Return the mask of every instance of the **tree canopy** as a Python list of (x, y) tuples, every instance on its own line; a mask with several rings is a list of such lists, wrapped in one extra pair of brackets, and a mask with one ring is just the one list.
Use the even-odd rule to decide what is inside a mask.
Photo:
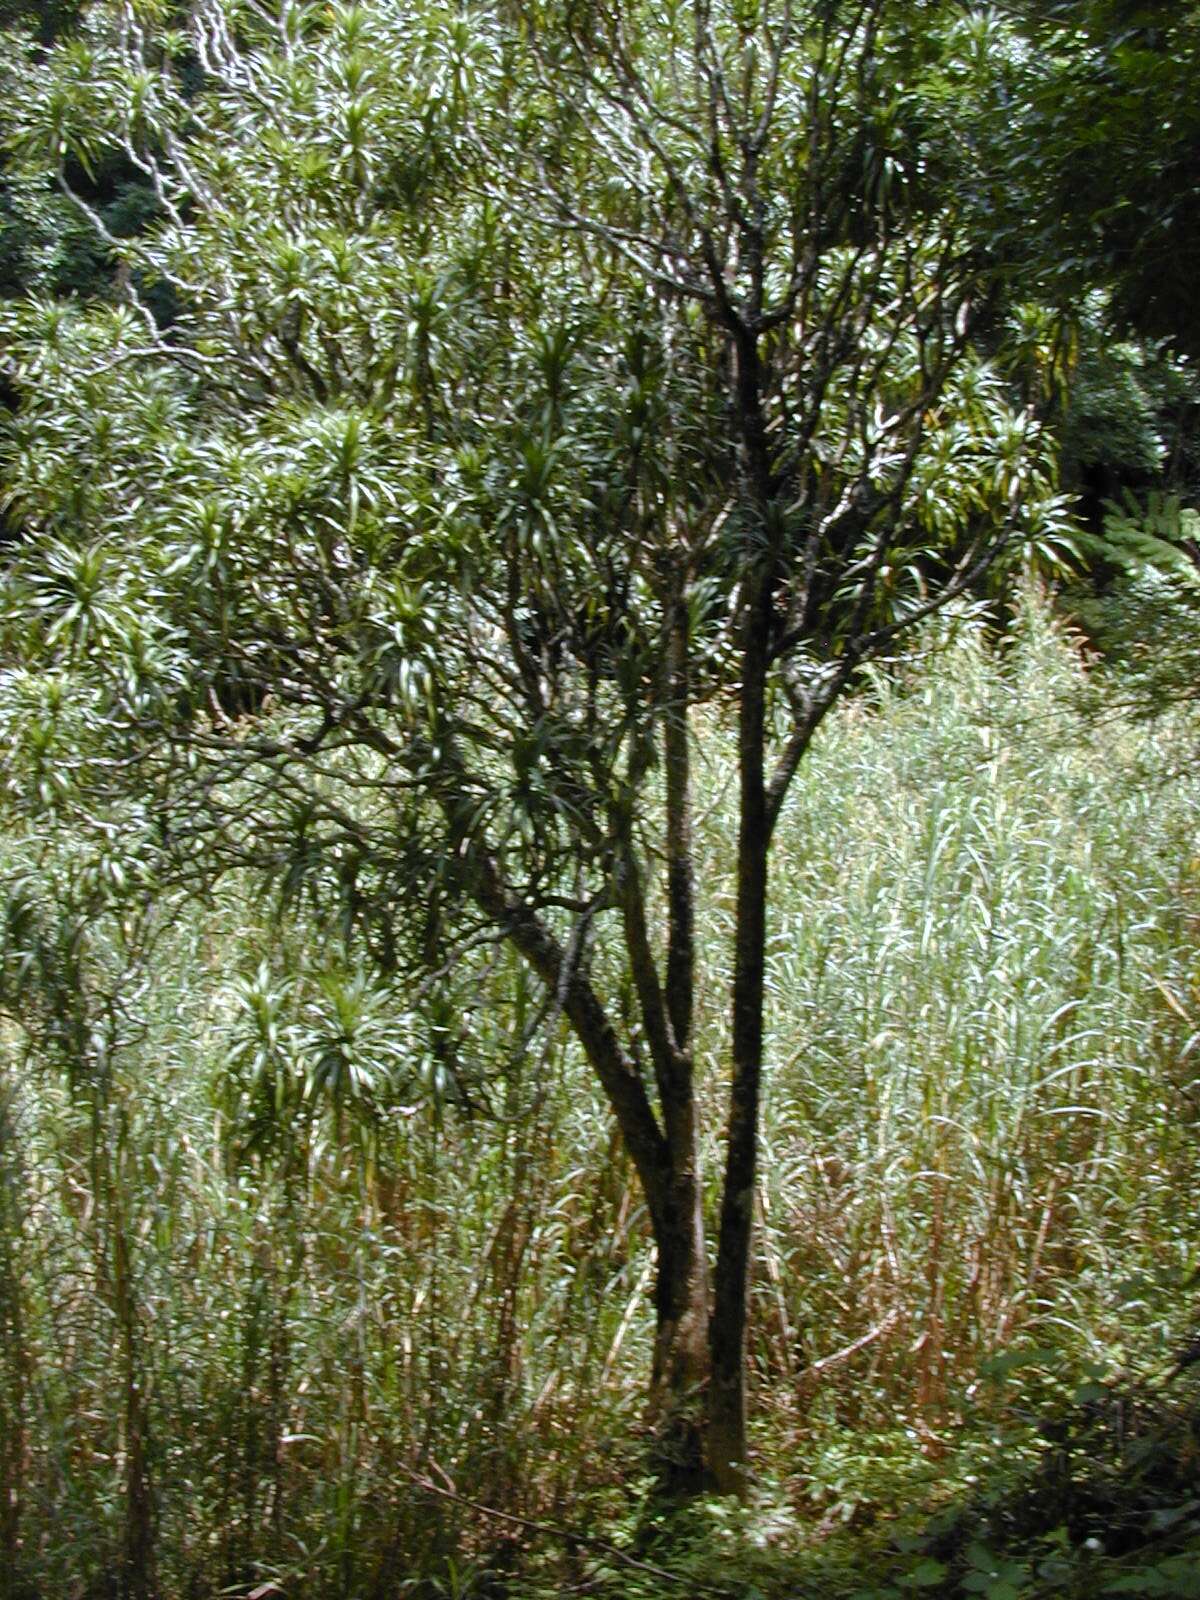
[[(255, 873), (357, 945), (381, 986), (411, 976), (452, 1011), (473, 981), (472, 953), (506, 941), (540, 986), (535, 1028), (564, 1017), (601, 1084), (643, 1188), (657, 1247), (655, 1375), (668, 1477), (732, 1489), (744, 1483), (746, 1294), (761, 1082), (771, 833), (819, 723), (871, 666), (896, 662), (927, 619), (978, 599), (998, 564), (1053, 551), (1069, 530), (1051, 439), (1072, 342), (1040, 272), (1021, 278), (990, 200), (1019, 170), (1005, 144), (1012, 88), (1027, 82), (1019, 33), (946, 0), (804, 0), (459, 7), (206, 1), (187, 13), (126, 1), (94, 5), (58, 47), (9, 54), (26, 90), (7, 115), (14, 173), (68, 203), (113, 264), (106, 297), (14, 299), (1, 313), (18, 407), (7, 430), (4, 476), (21, 537), (5, 565), (4, 638), (22, 814), (109, 804), (133, 830), (144, 884), (207, 884), (229, 869)], [(728, 723), (738, 751), (738, 829), (725, 1168), (712, 1267), (697, 1146), (695, 928), (704, 903), (692, 852), (691, 723), (701, 706)], [(126, 230), (87, 193), (87, 175), (115, 159), (138, 178), (143, 214)], [(470, 1102), (470, 1072), (449, 1063), (449, 1091)]]

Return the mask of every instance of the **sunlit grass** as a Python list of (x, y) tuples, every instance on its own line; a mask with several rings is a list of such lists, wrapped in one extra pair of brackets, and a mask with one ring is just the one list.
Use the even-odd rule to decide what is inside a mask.
[[(510, 1562), (527, 1534), (474, 1513), (465, 1500), (540, 1519), (636, 1514), (637, 1437), (647, 1359), (649, 1247), (636, 1189), (596, 1092), (561, 1037), (495, 1088), (489, 1115), (395, 1094), (368, 1139), (331, 1114), (281, 1123), (275, 1143), (248, 1146), (237, 984), (251, 982), (272, 942), (254, 897), (230, 887), (222, 902), (171, 914), (149, 964), (128, 977), (105, 1071), (66, 1076), (5, 1027), (0, 1159), (0, 1531), (10, 1593), (99, 1596), (129, 1557), (132, 1450), (141, 1450), (156, 1584), (163, 1595), (246, 1594), (271, 1582), (296, 1595), (470, 1594), (480, 1571)], [(895, 1492), (871, 1451), (947, 1463), (1003, 1415), (1007, 1390), (989, 1375), (988, 1358), (1012, 1349), (1057, 1350), (1067, 1362), (1153, 1363), (1182, 1325), (1181, 1283), (1195, 1262), (1200, 785), (1180, 772), (1171, 725), (1089, 724), (1073, 709), (1080, 659), (1032, 601), (1001, 647), (967, 630), (896, 681), (882, 681), (830, 721), (800, 776), (780, 827), (772, 909), (768, 1074), (752, 1348), (759, 1470), (780, 1507), (815, 1528)], [(709, 1173), (717, 1174), (731, 894), (730, 746), (718, 722), (700, 728), (704, 940), (701, 1003)], [(519, 978), (505, 965), (492, 972), (495, 1029), (510, 1028)], [(306, 960), (303, 929), (261, 980)], [(586, 1555), (555, 1547), (563, 1582), (586, 1571)]]

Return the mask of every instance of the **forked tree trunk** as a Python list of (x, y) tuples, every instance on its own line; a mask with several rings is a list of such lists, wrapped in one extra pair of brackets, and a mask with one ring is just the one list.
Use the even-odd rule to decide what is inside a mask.
[(710, 1285), (704, 1224), (692, 1045), (695, 951), (688, 733), (689, 653), (686, 586), (681, 572), (673, 605), (664, 747), (666, 789), (668, 941), (664, 983), (653, 950), (637, 852), (625, 838), (618, 877), (626, 945), (657, 1090), (658, 1116), (653, 1109), (636, 1052), (626, 1048), (589, 978), (542, 920), (507, 889), (494, 858), (482, 849), (474, 855), (476, 898), (543, 980), (560, 996), (564, 1011), (606, 1094), (644, 1190), (657, 1253), (655, 1292), (656, 1329), (651, 1403), (657, 1476), (664, 1492), (686, 1496), (709, 1488), (740, 1494), (745, 1486), (745, 1327), (761, 1058), (767, 843), (766, 793), (763, 772), (769, 585), (764, 578), (747, 628), (741, 710), (740, 759), (742, 778), (733, 1026), (733, 1079), (715, 1292)]

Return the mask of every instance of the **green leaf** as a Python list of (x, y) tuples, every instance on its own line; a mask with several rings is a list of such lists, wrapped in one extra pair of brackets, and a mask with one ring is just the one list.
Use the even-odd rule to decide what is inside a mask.
[(921, 1562), (909, 1573), (896, 1581), (905, 1589), (923, 1589), (936, 1587), (945, 1580), (948, 1570), (945, 1564), (932, 1558), (927, 1558)]

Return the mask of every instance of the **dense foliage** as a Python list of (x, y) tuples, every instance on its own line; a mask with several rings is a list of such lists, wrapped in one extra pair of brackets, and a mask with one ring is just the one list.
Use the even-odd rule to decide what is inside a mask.
[[(151, 1554), (162, 1594), (204, 1594), (276, 1581), (286, 1594), (480, 1594), (515, 1567), (523, 1595), (605, 1574), (605, 1586), (662, 1588), (600, 1547), (564, 1544), (554, 1524), (615, 1543), (649, 1562), (722, 1583), (733, 1593), (853, 1590), (946, 1558), (946, 1534), (887, 1555), (888, 1532), (917, 1537), (922, 1509), (983, 1479), (994, 1497), (1026, 1462), (1055, 1470), (1037, 1426), (1086, 1381), (1097, 1438), (1074, 1463), (1116, 1446), (1095, 1398), (1120, 1409), (1129, 1375), (1164, 1376), (1182, 1326), (1180, 1284), (1194, 1262), (1194, 1031), (1198, 999), (1195, 781), (1157, 782), (1177, 765), (1176, 728), (1113, 722), (1098, 742), (1078, 701), (1079, 658), (1032, 607), (1001, 660), (975, 635), (827, 723), (780, 827), (784, 869), (772, 919), (772, 1056), (754, 1269), (755, 1521), (694, 1523), (680, 1547), (658, 1543), (636, 1432), (653, 1321), (644, 1291), (652, 1263), (646, 1217), (581, 1060), (560, 1035), (544, 1063), (513, 1058), (488, 1114), (457, 1115), (421, 1082), (422, 1057), (393, 1005), (381, 1010), (311, 925), (276, 932), (252, 886), (230, 883), (206, 912), (158, 904), (155, 929), (127, 925), (116, 907), (75, 950), (91, 1048), (104, 1050), (104, 1073), (63, 1056), (26, 1001), (25, 1051), (5, 1071), (4, 1295), (5, 1501), (17, 1507), (11, 1570), (40, 1593), (102, 1592), (126, 1541), (131, 1451), (143, 1449)], [(700, 1043), (713, 1108), (724, 1053), (731, 765), (721, 722), (704, 728), (701, 857), (718, 911), (702, 942)], [(9, 878), (47, 887), (27, 913), (49, 937), (60, 909), (105, 869), (102, 844), (72, 838), (50, 860), (37, 838), (6, 849)], [(999, 1502), (969, 1537), (993, 1549), (1015, 1521), (1019, 1560), (1032, 1554), (1031, 1516)], [(511, 1037), (519, 967), (507, 967), (473, 1027)], [(552, 1526), (504, 1525), (468, 1501)], [(838, 1527), (867, 1545), (855, 1563)], [(1078, 1551), (1083, 1583), (1100, 1556)], [(999, 1428), (1003, 1472), (987, 1453)]]
[[(1196, 12), (1090, 2), (975, 8), (955, 0), (683, 0), (502, 7), (154, 0), (5, 13), (0, 332), (4, 336), (1, 1004), (13, 1068), (0, 1099), (0, 1539), (18, 1593), (50, 1570), (63, 1594), (510, 1592), (693, 1581), (723, 1537), (747, 1566), (742, 1586), (803, 1582), (800, 1507), (824, 1530), (879, 1510), (870, 1457), (893, 1452), (900, 1472), (961, 1449), (958, 1486), (993, 1429), (1012, 1458), (989, 1505), (893, 1547), (873, 1592), (965, 1591), (1007, 1600), (1059, 1581), (1087, 1589), (1091, 1557), (1140, 1561), (1138, 1512), (1094, 1545), (1105, 1488), (1074, 1471), (1117, 1413), (1158, 1475), (1135, 1504), (1166, 1520), (1150, 1592), (1189, 1592), (1191, 1414), (1167, 1387), (1193, 1244), (1194, 792), (1187, 716), (1200, 652), (1189, 73)], [(1000, 1379), (1011, 1369), (1044, 1423), (1043, 1452)], [(783, 1554), (753, 1579), (749, 1543), (777, 1524)], [(1059, 1521), (1025, 1514), (1040, 1481), (1062, 1489)], [(680, 1508), (714, 1487), (749, 1504)], [(75, 1537), (60, 1559), (46, 1531), (55, 1515)]]

